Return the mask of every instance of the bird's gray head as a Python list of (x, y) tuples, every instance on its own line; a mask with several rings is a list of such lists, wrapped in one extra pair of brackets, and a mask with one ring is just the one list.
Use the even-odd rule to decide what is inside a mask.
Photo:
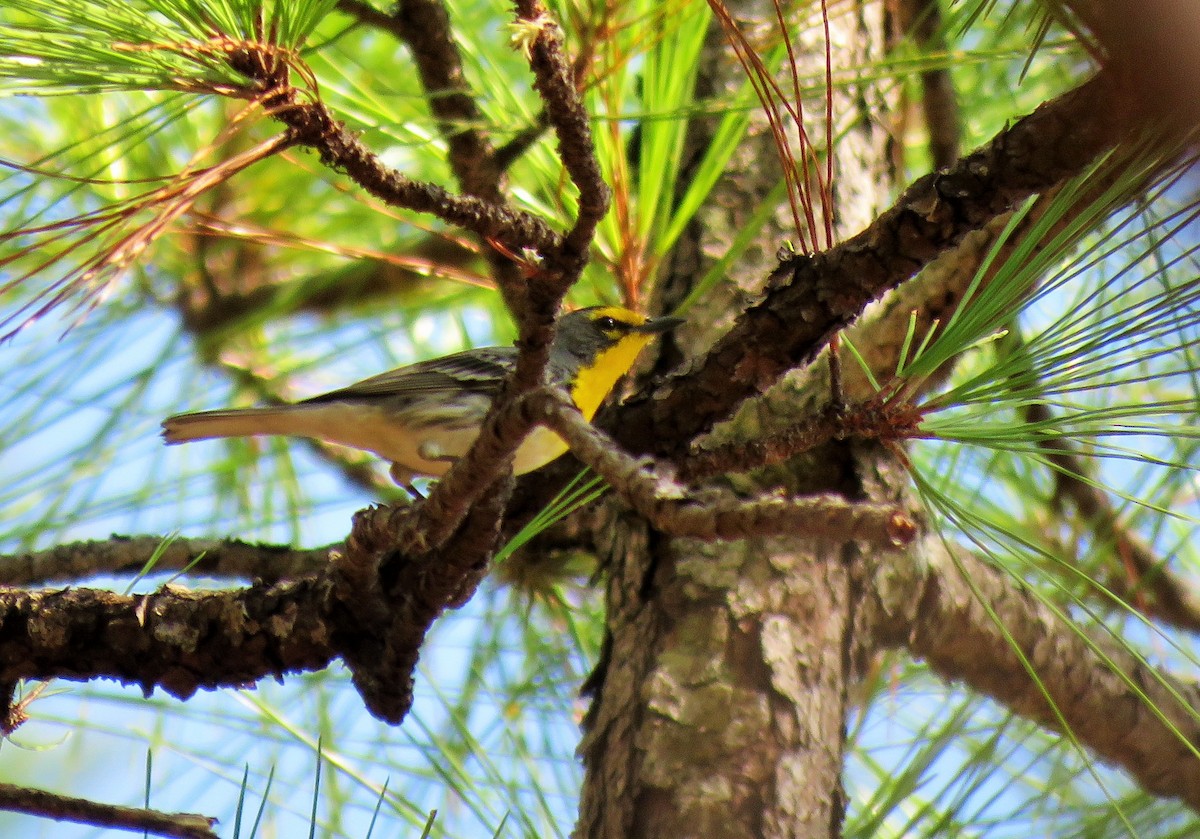
[(597, 357), (601, 352), (614, 346), (628, 336), (639, 336), (639, 347), (649, 341), (655, 334), (667, 331), (683, 322), (682, 318), (671, 317), (649, 318), (625, 308), (613, 306), (595, 306), (568, 313), (559, 320), (553, 347), (555, 355), (561, 353), (586, 364)]

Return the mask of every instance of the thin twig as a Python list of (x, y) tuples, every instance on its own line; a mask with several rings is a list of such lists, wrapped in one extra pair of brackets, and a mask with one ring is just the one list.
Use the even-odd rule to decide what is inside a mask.
[(528, 45), (530, 65), (535, 75), (535, 87), (545, 107), (548, 121), (557, 135), (559, 154), (569, 175), (579, 191), (579, 215), (555, 257), (555, 264), (548, 266), (554, 273), (563, 273), (562, 279), (572, 281), (583, 268), (597, 225), (608, 209), (610, 194), (596, 156), (587, 113), (579, 96), (573, 69), (564, 48), (562, 31), (539, 0), (517, 0), (518, 18), (537, 32)]
[(842, 440), (850, 437), (888, 441), (919, 436), (920, 411), (908, 402), (873, 398), (849, 408), (833, 403), (817, 413), (775, 433), (765, 433), (752, 440), (732, 442), (692, 451), (678, 468), (681, 476), (689, 482), (718, 475), (746, 473), (780, 463), (832, 440)]
[(336, 120), (322, 102), (281, 107), (274, 115), (295, 131), (299, 142), (319, 151), (323, 164), (343, 171), (368, 192), (392, 205), (432, 214), (446, 222), (472, 232), (483, 238), (499, 241), (517, 253), (528, 248), (548, 252), (558, 247), (562, 239), (543, 221), (529, 214), (471, 196), (455, 195), (432, 183), (414, 180), (387, 166), (341, 123)]
[(506, 142), (495, 150), (495, 159), (496, 165), (501, 171), (505, 171), (531, 147), (545, 132), (549, 125), (545, 111), (541, 111), (533, 125), (519, 131)]
[(184, 813), (168, 813), (147, 809), (106, 804), (8, 784), (0, 784), (0, 810), (8, 810), (60, 821), (66, 821), (119, 830), (134, 831), (184, 839), (218, 839), (218, 835), (213, 829), (218, 819), (200, 815)]
[(153, 556), (158, 555), (151, 573), (188, 571), (195, 575), (228, 578), (256, 579), (268, 583), (307, 576), (322, 570), (328, 561), (331, 548), (302, 549), (249, 543), (231, 539), (172, 539), (159, 536), (114, 536), (108, 539), (63, 544), (41, 551), (0, 556), (0, 585), (27, 587), (61, 582), (66, 583), (103, 575), (130, 575), (142, 571)]
[(626, 455), (610, 437), (587, 421), (561, 392), (542, 391), (530, 395), (520, 407), (524, 413), (556, 431), (569, 445), (577, 457), (606, 479), (616, 492), (660, 530), (673, 535), (710, 540), (738, 539), (753, 536), (788, 534), (816, 538), (858, 538), (886, 548), (905, 545), (917, 534), (917, 525), (903, 511), (892, 505), (853, 502), (837, 495), (818, 495), (795, 498), (769, 496), (743, 500), (722, 489), (690, 487), (679, 483), (650, 461)]

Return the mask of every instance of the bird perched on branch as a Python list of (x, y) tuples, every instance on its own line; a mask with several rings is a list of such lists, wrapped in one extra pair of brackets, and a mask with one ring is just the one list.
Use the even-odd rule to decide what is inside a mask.
[[(163, 436), (168, 444), (213, 438), (276, 435), (313, 438), (374, 453), (390, 461), (393, 480), (410, 491), (415, 476), (441, 477), (458, 457), (464, 455), (478, 435), (483, 420), (506, 375), (516, 366), (516, 347), (489, 347), (469, 350), (413, 364), (298, 403), (255, 408), (215, 410), (171, 416), (163, 422)], [(638, 355), (656, 336), (677, 326), (683, 319), (672, 317), (649, 318), (621, 307), (602, 306), (582, 309), (561, 317), (549, 353), (547, 376), (550, 384), (564, 388), (588, 421), (618, 381), (629, 371)], [(530, 472), (556, 459), (568, 449), (565, 443), (551, 430), (538, 426), (526, 438), (514, 454), (514, 474)]]

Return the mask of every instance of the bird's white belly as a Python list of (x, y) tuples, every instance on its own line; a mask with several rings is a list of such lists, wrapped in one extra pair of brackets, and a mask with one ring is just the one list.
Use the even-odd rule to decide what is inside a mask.
[[(353, 405), (330, 403), (304, 411), (303, 429), (292, 432), (375, 453), (413, 475), (439, 477), (447, 472), (455, 459), (464, 455), (479, 434), (476, 427), (451, 429), (432, 427), (409, 428), (397, 425), (394, 417), (382, 409)], [(514, 473), (519, 475), (539, 468), (565, 453), (568, 447), (554, 432), (540, 426), (533, 429), (516, 451), (513, 465)]]

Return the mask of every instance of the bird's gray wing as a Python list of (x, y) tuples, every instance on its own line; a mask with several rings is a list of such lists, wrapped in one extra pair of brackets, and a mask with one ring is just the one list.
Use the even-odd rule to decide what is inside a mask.
[(498, 389), (499, 383), (515, 363), (516, 351), (515, 347), (489, 347), (462, 352), (420, 362), (377, 375), (340, 389), (304, 400), (301, 404), (393, 397), (432, 395), (438, 393), (466, 391), (474, 393), (494, 394)]

